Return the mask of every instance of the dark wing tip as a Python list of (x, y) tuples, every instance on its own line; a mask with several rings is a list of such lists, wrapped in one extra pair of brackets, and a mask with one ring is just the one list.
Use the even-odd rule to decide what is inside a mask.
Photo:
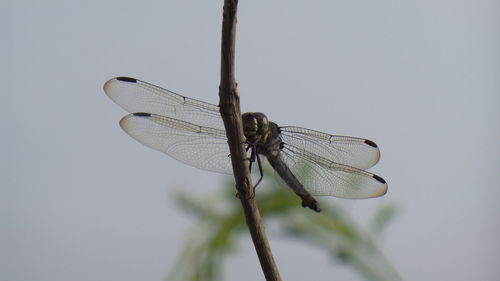
[(143, 117), (151, 117), (151, 114), (150, 113), (140, 112), (136, 112), (138, 113), (133, 113), (134, 116)]
[(372, 175), (372, 177), (383, 184), (386, 184), (386, 181), (382, 178), (381, 177), (376, 175)]
[(117, 77), (116, 80), (123, 81), (123, 82), (127, 82), (136, 83), (137, 81), (136, 79), (128, 77)]
[(379, 147), (372, 141), (368, 140), (364, 140), (364, 142), (368, 145), (373, 147), (375, 148)]

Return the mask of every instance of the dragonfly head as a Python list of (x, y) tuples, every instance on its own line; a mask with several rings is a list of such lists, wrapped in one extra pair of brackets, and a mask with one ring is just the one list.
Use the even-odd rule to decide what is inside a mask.
[(267, 118), (263, 113), (255, 112), (247, 112), (242, 115), (243, 125), (244, 134), (246, 138), (248, 143), (256, 145), (265, 144), (268, 139), (270, 130), (269, 129), (269, 122)]

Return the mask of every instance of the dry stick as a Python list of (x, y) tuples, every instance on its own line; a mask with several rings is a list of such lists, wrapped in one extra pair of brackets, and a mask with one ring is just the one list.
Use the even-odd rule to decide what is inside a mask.
[(244, 144), (244, 138), (237, 86), (234, 73), (234, 64), (236, 24), (236, 16), (238, 0), (224, 0), (221, 51), (221, 80), (219, 88), (220, 110), (224, 123), (228, 140), (233, 170), (239, 197), (241, 201), (250, 233), (266, 279), (268, 281), (274, 281), (281, 280), (277, 267), (274, 261), (261, 219), (260, 214), (252, 194), (252, 185), (249, 172), (249, 166)]

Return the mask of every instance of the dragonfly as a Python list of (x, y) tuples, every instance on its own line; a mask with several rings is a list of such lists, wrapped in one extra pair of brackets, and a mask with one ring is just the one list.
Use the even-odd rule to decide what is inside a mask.
[[(263, 176), (260, 157), (265, 157), (282, 181), (302, 199), (302, 205), (320, 213), (320, 207), (314, 196), (331, 196), (350, 199), (373, 198), (384, 195), (387, 191), (387, 184), (384, 179), (365, 170), (376, 164), (380, 158), (379, 148), (373, 141), (361, 138), (329, 134), (305, 128), (293, 126), (279, 126), (260, 112), (247, 112), (242, 115), (243, 127), (250, 170), (253, 162), (257, 161), (260, 174), (259, 183)], [(164, 153), (181, 162), (194, 167), (218, 173), (233, 174), (228, 143), (223, 121), (220, 114), (219, 106), (180, 95), (174, 92), (137, 79), (126, 77), (117, 77), (105, 82), (104, 90), (109, 98), (130, 113), (120, 120), (120, 126), (130, 136), (144, 145)]]

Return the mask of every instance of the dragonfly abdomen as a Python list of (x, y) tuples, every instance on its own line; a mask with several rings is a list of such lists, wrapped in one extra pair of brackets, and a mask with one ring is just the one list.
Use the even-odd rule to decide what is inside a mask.
[(321, 211), (315, 199), (303, 186), (291, 171), (285, 163), (281, 160), (279, 156), (271, 155), (266, 155), (267, 158), (270, 164), (280, 177), (287, 185), (289, 187), (302, 199), (302, 207), (308, 207), (313, 210), (317, 212)]

